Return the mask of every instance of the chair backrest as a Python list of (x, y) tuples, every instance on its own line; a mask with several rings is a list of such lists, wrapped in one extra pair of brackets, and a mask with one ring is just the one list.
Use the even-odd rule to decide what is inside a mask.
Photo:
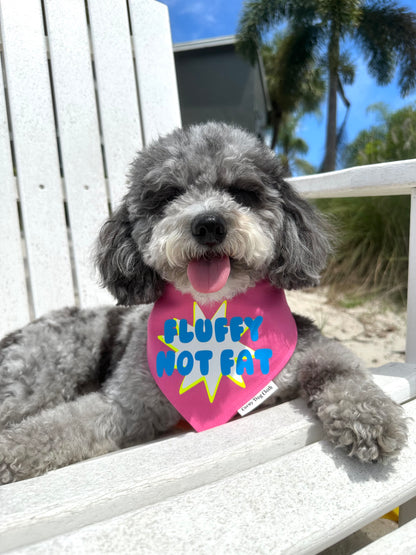
[(410, 363), (416, 363), (416, 157), (415, 159), (377, 164), (350, 168), (338, 171), (294, 178), (290, 180), (300, 193), (307, 198), (332, 198), (378, 196), (403, 195), (410, 195), (410, 217), (408, 271), (406, 355), (406, 361)]
[(49, 310), (67, 305), (90, 306), (114, 300), (97, 285), (91, 260), (91, 250), (101, 224), (123, 194), (128, 166), (137, 151), (152, 139), (180, 125), (180, 115), (167, 6), (151, 0), (0, 0), (1, 41), (0, 110), (0, 336)]

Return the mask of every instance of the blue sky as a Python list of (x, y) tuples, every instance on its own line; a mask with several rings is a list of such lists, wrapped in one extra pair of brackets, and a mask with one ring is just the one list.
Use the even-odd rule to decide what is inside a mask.
[[(169, 8), (173, 43), (181, 42), (235, 34), (241, 10), (244, 0), (162, 0)], [(359, 131), (368, 127), (375, 123), (375, 114), (366, 114), (366, 107), (376, 102), (385, 102), (392, 110), (396, 110), (403, 106), (416, 101), (416, 92), (403, 99), (400, 95), (396, 81), (385, 87), (378, 87), (374, 80), (367, 74), (365, 61), (358, 52), (351, 50), (352, 54), (356, 56), (356, 78), (354, 84), (345, 88), (347, 97), (351, 102), (351, 107), (348, 119), (346, 138), (347, 142), (353, 140)], [(319, 166), (322, 160), (324, 151), (325, 121), (325, 106), (323, 106), (321, 119), (314, 116), (306, 116), (301, 122), (298, 134), (306, 140), (310, 149), (306, 157), (314, 166)], [(416, 12), (416, 0), (403, 1), (398, 3)], [(339, 106), (339, 122), (344, 114), (344, 108)]]

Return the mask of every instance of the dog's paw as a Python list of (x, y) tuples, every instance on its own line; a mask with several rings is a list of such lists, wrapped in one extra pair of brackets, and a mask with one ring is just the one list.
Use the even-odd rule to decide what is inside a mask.
[(387, 462), (397, 456), (406, 443), (408, 430), (402, 407), (398, 405), (382, 392), (375, 384), (371, 384), (367, 395), (363, 396), (363, 389), (360, 388), (360, 395), (356, 397), (347, 391), (341, 396), (329, 395), (331, 402), (321, 404), (317, 412), (318, 416), (322, 422), (326, 436), (337, 447), (342, 447), (347, 449), (349, 455), (357, 458), (363, 462)]
[(36, 476), (44, 472), (39, 463), (38, 446), (36, 446), (36, 442), (20, 433), (18, 426), (4, 431), (0, 434), (0, 485), (6, 484)]
[(14, 442), (9, 440), (5, 434), (0, 435), (0, 485), (7, 484), (22, 479), (19, 477), (21, 464), (24, 460), (24, 450), (23, 446), (19, 446)]

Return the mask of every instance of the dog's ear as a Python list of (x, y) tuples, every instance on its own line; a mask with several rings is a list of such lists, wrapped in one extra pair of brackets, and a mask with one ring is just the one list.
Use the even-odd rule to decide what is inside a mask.
[(321, 215), (287, 183), (283, 182), (280, 186), (283, 212), (283, 224), (282, 231), (276, 239), (275, 256), (269, 267), (269, 279), (273, 285), (286, 289), (297, 289), (314, 286), (319, 283), (320, 272), (324, 268), (328, 254), (331, 250), (331, 243), (329, 239), (329, 227)]
[(129, 305), (154, 302), (163, 292), (164, 283), (160, 276), (155, 271), (145, 264), (137, 245), (131, 235), (132, 227), (126, 206), (124, 202), (106, 222), (100, 231), (96, 246), (95, 261), (101, 276), (101, 282), (115, 297), (120, 305)]

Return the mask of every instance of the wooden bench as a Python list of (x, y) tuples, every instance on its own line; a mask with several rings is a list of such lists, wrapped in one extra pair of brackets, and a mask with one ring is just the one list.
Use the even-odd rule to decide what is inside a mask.
[[(90, 250), (101, 223), (123, 193), (126, 169), (137, 148), (180, 123), (167, 9), (153, 0), (0, 0), (2, 66), (5, 78), (0, 71), (0, 169), (2, 193), (0, 205), (0, 335), (53, 308), (71, 304), (88, 307), (111, 299), (97, 287), (89, 262)], [(300, 399), (252, 414), (201, 434), (188, 432), (79, 463), (37, 478), (0, 487), (0, 552), (31, 553), (224, 553), (317, 553), (402, 503), (403, 515), (412, 518), (416, 493), (416, 426), (411, 420), (409, 445), (396, 463), (388, 466), (364, 465), (333, 449), (322, 437), (321, 428)], [(407, 415), (416, 419), (416, 384), (415, 213), (416, 161), (408, 161), (292, 180), (305, 196), (342, 196), (374, 194), (412, 194), (412, 227), (407, 364), (391, 364), (374, 370), (375, 380), (396, 400), (404, 404)], [(414, 538), (414, 522), (390, 536), (399, 554), (403, 537)]]

